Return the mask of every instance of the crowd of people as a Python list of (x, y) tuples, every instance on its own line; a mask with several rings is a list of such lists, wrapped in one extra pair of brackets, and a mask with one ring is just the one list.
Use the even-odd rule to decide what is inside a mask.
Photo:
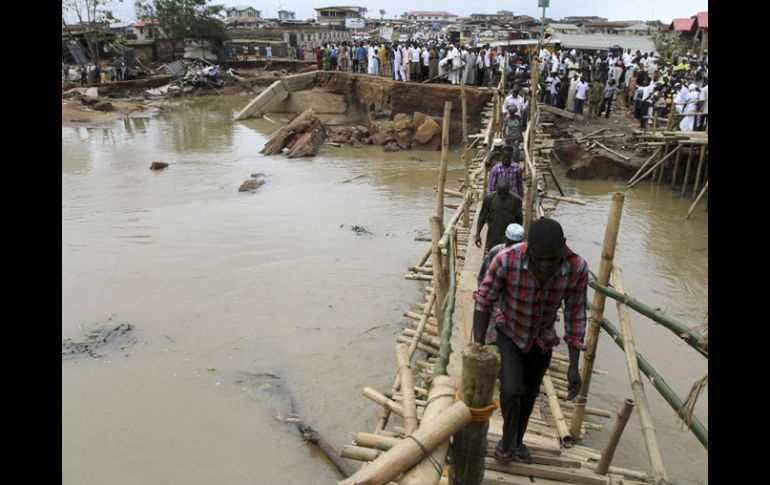
[(708, 120), (708, 54), (699, 58), (689, 53), (674, 60), (662, 59), (653, 53), (627, 50), (614, 54), (575, 50), (558, 50), (552, 53), (543, 48), (539, 53), (541, 92), (540, 102), (580, 114), (585, 114), (590, 117), (602, 116), (609, 117), (612, 110), (612, 103), (619, 95), (633, 112), (641, 127), (652, 126), (657, 118), (659, 126), (665, 124), (672, 109), (683, 116), (678, 126), (681, 131), (705, 130)]
[(111, 62), (103, 61), (96, 63), (92, 62), (80, 65), (70, 65), (66, 62), (62, 60), (62, 82), (66, 84), (79, 82), (81, 85), (94, 84), (117, 81), (123, 81), (126, 77), (127, 69), (122, 59), (116, 57)]
[(495, 87), (499, 82), (504, 69), (509, 76), (518, 72), (523, 74), (526, 67), (525, 56), (509, 56), (508, 64), (502, 49), (485, 44), (478, 47), (456, 44), (444, 41), (427, 40), (397, 43), (359, 42), (325, 43), (315, 48), (317, 69), (353, 72), (387, 77), (399, 81), (422, 82), (426, 81), (445, 82), (456, 84), (463, 82), (468, 85)]

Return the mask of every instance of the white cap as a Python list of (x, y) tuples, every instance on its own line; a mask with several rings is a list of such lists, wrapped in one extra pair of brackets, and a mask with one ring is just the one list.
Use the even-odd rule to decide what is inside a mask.
[(493, 142), (493, 146), (495, 147), (499, 146), (503, 146), (504, 143), (503, 142), (502, 138), (495, 138)]
[(519, 242), (523, 240), (524, 236), (524, 229), (521, 225), (516, 223), (508, 224), (505, 234), (506, 238), (515, 242)]

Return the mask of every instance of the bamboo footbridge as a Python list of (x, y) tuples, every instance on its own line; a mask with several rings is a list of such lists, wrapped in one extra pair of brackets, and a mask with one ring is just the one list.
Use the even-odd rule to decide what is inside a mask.
[[(470, 343), (477, 276), (484, 254), (472, 243), (480, 201), (484, 194), (488, 173), (485, 162), (489, 156), (494, 135), (500, 132), (502, 97), (497, 93), (484, 111), (485, 127), (480, 134), (468, 136), (463, 122), (463, 159), (466, 171), (457, 190), (445, 189), (451, 101), (444, 108), (441, 165), (437, 190), (437, 213), (430, 217), (431, 243), (405, 277), (423, 283), (421, 296), (404, 315), (408, 322), (396, 340), (396, 373), (391, 389), (363, 388), (363, 395), (375, 403), (381, 413), (375, 430), (352, 433), (353, 441), (341, 449), (342, 458), (363, 462), (361, 469), (337, 483), (341, 485), (364, 484), (537, 484), (550, 485), (568, 483), (597, 485), (670, 484), (659, 449), (639, 370), (646, 374), (707, 450), (708, 432), (635, 348), (628, 315), (628, 307), (674, 332), (704, 357), (708, 357), (707, 335), (673, 320), (623, 293), (621, 270), (613, 261), (624, 195), (614, 193), (598, 274), (589, 283), (594, 292), (581, 369), (582, 385), (576, 400), (566, 401), (568, 357), (555, 351), (523, 439), (532, 454), (532, 464), (499, 464), (494, 458), (494, 447), (502, 435), (503, 418), (497, 408), (499, 359), (495, 347)], [(525, 180), (524, 225), (526, 231), (534, 219), (548, 216), (559, 201), (581, 204), (585, 202), (548, 193), (548, 174), (558, 188), (546, 151), (552, 145), (539, 128), (539, 111), (533, 91), (528, 125), (524, 135), (524, 170)], [(600, 378), (608, 373), (593, 367), (601, 328), (625, 351), (631, 391), (622, 408), (615, 412), (586, 405), (592, 376)], [(613, 454), (634, 407), (638, 413), (653, 474), (611, 465)], [(601, 429), (613, 420), (609, 439), (601, 451), (579, 444), (587, 432)], [(616, 300), (622, 329), (618, 330), (602, 316), (607, 296)], [(456, 208), (445, 224), (443, 208)], [(537, 89), (537, 68), (534, 60), (532, 86)], [(459, 204), (445, 203), (445, 197), (461, 199)], [(466, 118), (463, 87), (462, 114)]]

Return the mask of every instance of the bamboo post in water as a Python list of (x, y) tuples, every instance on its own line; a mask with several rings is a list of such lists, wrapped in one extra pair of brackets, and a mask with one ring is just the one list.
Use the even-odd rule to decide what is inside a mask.
[(667, 154), (662, 158), (657, 161), (655, 165), (642, 175), (632, 182), (628, 184), (628, 188), (632, 187), (645, 178), (674, 153), (680, 151), (681, 145), (679, 146)]
[(439, 242), (444, 232), (444, 228), (441, 220), (436, 216), (432, 216), (430, 220), (432, 239), (433, 278), (434, 282), (435, 303), (434, 314), (437, 320), (439, 335), (441, 335), (444, 319), (444, 306), (447, 293), (447, 286), (444, 278), (445, 272), (444, 263), (439, 246)]
[(403, 344), (396, 344), (396, 354), (401, 386), (402, 398), (402, 404), (404, 411), (404, 425), (407, 434), (411, 434), (418, 426), (416, 406), (416, 401), (414, 391), (414, 382), (409, 358), (407, 345)]
[(691, 165), (694, 149), (694, 145), (690, 144), (689, 147), (689, 152), (687, 160), (686, 168), (685, 173), (681, 195), (683, 196), (686, 194)]
[(438, 186), (437, 205), (436, 215), (443, 223), (444, 207), (444, 194), (449, 150), (448, 146), (449, 134), (449, 125), (451, 113), (452, 102), (446, 101), (444, 107), (444, 116), (442, 126), (442, 136), (441, 143), (442, 149), (440, 170)]
[(700, 147), (700, 153), (698, 165), (693, 190), (693, 199), (695, 199), (698, 192), (701, 180), (702, 171), (705, 158), (705, 154), (707, 146), (702, 144)]
[(706, 181), (705, 185), (696, 199), (693, 203), (688, 212), (686, 219), (689, 219), (690, 216), (700, 201), (707, 191), (708, 189), (708, 181)]
[(455, 433), (471, 422), (471, 412), (463, 401), (457, 401), (434, 418), (430, 423), (426, 423), (389, 450), (381, 455), (367, 466), (346, 479), (338, 482), (338, 485), (381, 485), (389, 482), (427, 456), (441, 444), (445, 442)]
[[(627, 307), (620, 302), (617, 302), (621, 330), (623, 337), (625, 355), (629, 378), (635, 401), (638, 405), (637, 410), (653, 472), (657, 483), (663, 480), (668, 483), (668, 477), (664, 467), (652, 418), (639, 369), (630, 321)], [(619, 291), (623, 292), (622, 273), (619, 266), (613, 266), (613, 284)]]
[(675, 185), (680, 165), (681, 155), (681, 150), (678, 150), (676, 158), (674, 168), (672, 175), (671, 188), (673, 189)]
[[(472, 408), (486, 408), (492, 404), (496, 380), (498, 376), (501, 363), (500, 356), (495, 345), (483, 346), (477, 343), (471, 343), (464, 350), (462, 354), (463, 362), (461, 384), (461, 399)], [(461, 483), (465, 485), (480, 485), (484, 477), (486, 451), (487, 447), (487, 433), (490, 421), (486, 418), (474, 418), (474, 421), (456, 434), (453, 439), (452, 462), (449, 479), (449, 483)]]
[[(594, 292), (593, 307), (590, 315), (586, 339), (586, 346), (581, 373), (581, 388), (575, 400), (576, 404), (575, 411), (571, 424), (570, 431), (573, 439), (579, 439), (584, 416), (587, 397), (589, 390), (596, 353), (600, 329), (600, 322), (604, 313), (605, 295), (599, 292)], [(601, 261), (597, 279), (600, 284), (607, 286), (612, 268), (622, 212), (624, 197), (623, 193), (615, 192), (612, 197), (601, 257)]]
[[(659, 170), (656, 182), (657, 185), (660, 185), (662, 181), (665, 168), (666, 164), (662, 164), (659, 168)], [(664, 146), (663, 152), (664, 154), (668, 152), (668, 142), (666, 142)]]
[(640, 167), (636, 173), (631, 177), (627, 183), (628, 184), (632, 183), (636, 178), (642, 171), (653, 159), (661, 150), (661, 147), (658, 147), (650, 156)]
[(626, 397), (623, 406), (611, 431), (607, 443), (602, 452), (601, 457), (595, 469), (595, 473), (601, 475), (606, 475), (613, 458), (617, 445), (627, 423), (634, 407), (634, 401)]
[[(433, 485), (438, 483), (443, 473), (443, 468), (438, 469), (434, 463), (438, 463), (443, 466), (449, 449), (449, 440), (441, 444), (429, 456), (423, 459), (406, 473), (400, 481), (400, 485)], [(455, 402), (455, 391), (454, 378), (447, 376), (435, 376), (428, 395), (428, 403), (423, 414), (422, 420), (423, 426), (433, 422), (441, 413)]]

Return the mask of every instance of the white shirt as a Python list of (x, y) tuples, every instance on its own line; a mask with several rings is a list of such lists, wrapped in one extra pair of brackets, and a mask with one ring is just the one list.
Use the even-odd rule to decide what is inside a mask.
[(652, 93), (654, 92), (655, 88), (655, 84), (651, 82), (650, 82), (648, 86), (644, 87), (642, 97), (642, 101), (645, 102), (650, 102), (651, 100)]
[(701, 111), (705, 113), (708, 113), (708, 85), (701, 87), (700, 96), (700, 98), (699, 98), (702, 102), (702, 106)]
[(410, 51), (411, 58), (411, 62), (420, 62), (420, 52), (419, 48), (411, 48)]
[(426, 49), (421, 52), (422, 60), (424, 66), (428, 66), (429, 64), (429, 53), (427, 49)]
[(521, 95), (515, 97), (511, 94), (506, 97), (503, 104), (503, 113), (507, 113), (508, 109), (511, 105), (515, 105), (517, 109), (517, 113), (521, 116), (528, 104)]
[(576, 85), (576, 91), (575, 98), (578, 99), (584, 100), (586, 97), (586, 92), (589, 86), (587, 82), (582, 82), (578, 81)]
[(402, 58), (401, 51), (400, 49), (395, 49), (394, 59), (394, 63), (397, 65), (400, 65), (401, 63)]

